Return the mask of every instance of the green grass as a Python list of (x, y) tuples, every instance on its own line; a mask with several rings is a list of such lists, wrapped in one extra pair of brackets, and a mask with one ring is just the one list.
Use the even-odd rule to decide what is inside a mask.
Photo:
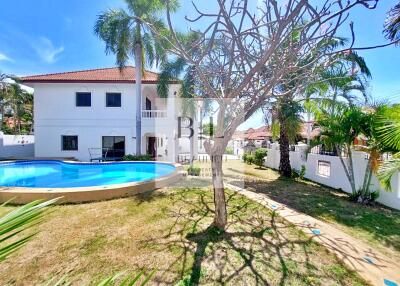
[[(274, 200), (287, 205), (296, 210), (331, 223), (346, 232), (366, 242), (384, 252), (389, 256), (396, 256), (400, 261), (400, 211), (395, 210), (378, 204), (375, 206), (364, 206), (351, 202), (345, 193), (307, 181), (286, 179), (281, 179), (276, 171), (269, 169), (260, 170), (254, 165), (248, 165), (243, 163), (238, 160), (234, 161), (224, 162), (224, 169), (225, 177), (233, 182), (233, 183), (254, 191), (264, 193)], [(198, 164), (203, 168), (209, 167), (205, 164)]]
[[(344, 267), (339, 260), (296, 228), (263, 207), (235, 193), (227, 192), (229, 224), (226, 232), (220, 232), (211, 226), (213, 215), (213, 193), (208, 189), (190, 188), (192, 189), (168, 189), (144, 194), (131, 198), (86, 204), (56, 206), (44, 223), (35, 227), (39, 234), (22, 249), (20, 249), (0, 266), (0, 284), (29, 285), (37, 285), (50, 278), (66, 276), (76, 285), (88, 285), (94, 279), (98, 279), (123, 271), (129, 273), (142, 270), (149, 274), (152, 269), (158, 269), (150, 284), (165, 285), (246, 285), (367, 285), (358, 276)], [(0, 208), (3, 213), (14, 208)]]

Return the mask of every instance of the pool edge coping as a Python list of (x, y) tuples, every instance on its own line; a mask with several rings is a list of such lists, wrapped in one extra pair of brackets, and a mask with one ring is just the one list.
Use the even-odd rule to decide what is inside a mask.
[[(172, 173), (154, 179), (137, 182), (135, 182), (98, 186), (66, 188), (40, 188), (18, 187), (4, 187), (0, 186), (0, 202), (11, 201), (12, 204), (23, 204), (28, 203), (34, 200), (42, 199), (47, 200), (47, 199), (60, 198), (59, 203), (69, 203), (90, 202), (99, 201), (130, 196), (141, 193), (165, 187), (177, 181), (183, 177), (183, 167), (181, 164), (169, 162), (145, 161), (127, 161), (126, 163), (132, 162), (137, 163), (151, 163), (151, 162), (171, 165), (175, 167), (175, 169)], [(55, 161), (67, 163), (88, 165), (97, 163), (56, 160), (45, 160), (48, 161)], [(7, 161), (3, 161), (2, 163), (7, 163), (18, 162), (14, 160)], [(119, 162), (104, 162), (104, 164), (110, 164), (117, 163)]]

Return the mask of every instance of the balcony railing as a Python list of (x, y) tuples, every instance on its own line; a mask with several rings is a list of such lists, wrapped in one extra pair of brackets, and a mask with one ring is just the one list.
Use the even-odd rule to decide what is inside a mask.
[(166, 118), (167, 116), (167, 111), (165, 110), (142, 110), (142, 118)]

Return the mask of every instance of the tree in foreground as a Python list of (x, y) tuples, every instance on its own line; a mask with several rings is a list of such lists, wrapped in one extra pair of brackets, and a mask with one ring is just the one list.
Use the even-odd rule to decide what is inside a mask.
[[(198, 37), (189, 43), (182, 38), (172, 22), (172, 2), (167, 0), (166, 7), (167, 31), (158, 28), (144, 18), (141, 18), (158, 37), (168, 42), (168, 51), (182, 59), (192, 68), (196, 78), (193, 98), (213, 100), (213, 105), (217, 109), (216, 116), (214, 137), (205, 141), (204, 146), (211, 158), (215, 211), (214, 224), (217, 228), (225, 229), (227, 222), (227, 216), (222, 166), (222, 155), (236, 128), (268, 101), (274, 98), (281, 98), (290, 94), (292, 90), (280, 91), (277, 87), (285, 84), (289, 74), (296, 74), (298, 81), (306, 83), (315, 79), (317, 70), (336, 61), (339, 51), (328, 48), (319, 48), (320, 44), (335, 37), (338, 30), (345, 22), (348, 12), (357, 5), (372, 9), (376, 7), (376, 1), (361, 0), (349, 1), (324, 1), (321, 6), (303, 0), (291, 1), (279, 5), (276, 1), (264, 0), (256, 8), (253, 1), (228, 1), (216, 0), (212, 2), (219, 8), (203, 11), (193, 6), (198, 15), (193, 18), (185, 17), (189, 27)], [(295, 45), (286, 45), (284, 50), (280, 49), (293, 35), (294, 29), (299, 40)], [(205, 28), (195, 29), (200, 26)]]
[(160, 63), (165, 57), (164, 46), (166, 44), (159, 41), (154, 37), (152, 31), (142, 22), (145, 21), (157, 29), (163, 30), (163, 21), (157, 16), (165, 7), (162, 1), (158, 0), (148, 0), (144, 1), (132, 0), (125, 0), (128, 9), (111, 9), (99, 15), (94, 28), (95, 34), (99, 36), (106, 44), (106, 53), (112, 53), (116, 55), (116, 60), (117, 64), (121, 69), (126, 66), (131, 56), (133, 55), (135, 64), (136, 110), (136, 155), (141, 154), (141, 117), (142, 95), (142, 81), (144, 73), (144, 66), (146, 62), (150, 66)]

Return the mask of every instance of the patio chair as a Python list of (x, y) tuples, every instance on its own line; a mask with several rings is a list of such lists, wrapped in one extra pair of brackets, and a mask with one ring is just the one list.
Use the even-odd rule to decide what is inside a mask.
[(108, 155), (109, 148), (88, 148), (89, 153), (90, 157), (90, 162), (96, 161), (101, 162), (107, 161), (112, 158), (107, 158), (107, 153)]

